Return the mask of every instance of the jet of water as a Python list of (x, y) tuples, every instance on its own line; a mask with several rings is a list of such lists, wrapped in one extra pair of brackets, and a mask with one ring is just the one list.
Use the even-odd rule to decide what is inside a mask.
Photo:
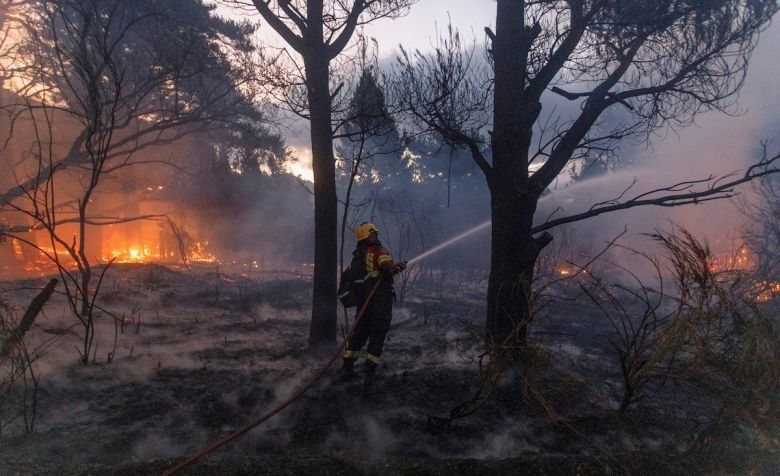
[(489, 220), (450, 239), (428, 250), (407, 262), (407, 266), (413, 264), (457, 242), (490, 226), (492, 222)]
[[(546, 201), (559, 194), (576, 192), (581, 188), (592, 187), (595, 185), (603, 188), (604, 184), (601, 182), (613, 182), (617, 179), (631, 176), (632, 171), (628, 171), (607, 175), (607, 176), (591, 178), (562, 189), (555, 190), (540, 199), (540, 203)], [(407, 262), (409, 266), (457, 242), (490, 226), (493, 221), (489, 220), (474, 227), (428, 250)]]

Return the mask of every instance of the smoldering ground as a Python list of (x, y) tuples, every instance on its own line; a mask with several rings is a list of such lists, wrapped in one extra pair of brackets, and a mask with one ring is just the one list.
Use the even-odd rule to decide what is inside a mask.
[[(360, 382), (339, 383), (334, 368), (293, 406), (212, 455), (193, 469), (197, 473), (305, 472), (362, 473), (495, 471), (510, 472), (523, 468), (610, 468), (652, 467), (654, 455), (662, 455), (664, 468), (683, 454), (717, 409), (716, 402), (688, 389), (659, 385), (653, 397), (620, 420), (600, 418), (578, 422), (573, 427), (553, 423), (534, 399), (527, 399), (511, 375), (495, 390), (489, 404), (472, 415), (444, 423), (451, 410), (473, 396), (479, 385), (478, 359), (482, 351), (480, 327), (485, 313), (480, 292), (463, 292), (457, 279), (418, 282), (397, 314), (385, 348), (377, 385), (370, 394), (363, 394)], [(65, 334), (35, 362), (41, 376), (37, 430), (26, 435), (18, 420), (3, 427), (3, 474), (82, 473), (146, 474), (161, 470), (285, 401), (310, 378), (323, 362), (305, 353), (309, 294), (307, 282), (252, 281), (250, 295), (259, 296), (250, 308), (229, 303), (239, 295), (235, 285), (224, 288), (219, 301), (205, 301), (197, 294), (213, 277), (198, 271), (165, 273), (157, 291), (144, 286), (149, 266), (115, 266), (110, 275), (123, 280), (125, 298), (105, 305), (115, 315), (135, 309), (135, 323), (128, 322), (113, 351), (114, 321), (100, 316), (94, 365), (78, 364), (77, 335)], [(596, 312), (582, 304), (563, 300), (554, 305), (532, 328), (530, 340), (545, 355), (535, 387), (560, 414), (573, 420), (583, 415), (609, 415), (618, 405), (620, 376), (609, 344), (610, 330)], [(62, 300), (53, 301), (30, 336), (31, 343), (51, 336), (50, 332), (69, 324), (58, 310)], [(17, 402), (12, 398), (2, 403), (6, 416)], [(285, 297), (268, 291), (285, 289)], [(106, 362), (108, 351), (115, 353), (111, 363)]]
[[(337, 384), (335, 369), (292, 407), (211, 456), (193, 471), (206, 473), (303, 472), (363, 473), (496, 471), (513, 472), (520, 468), (537, 469), (644, 470), (676, 468), (682, 472), (696, 467), (686, 456), (697, 436), (717, 412), (718, 401), (691, 388), (657, 383), (652, 389), (652, 396), (621, 419), (611, 419), (620, 399), (620, 372), (612, 346), (613, 331), (596, 311), (576, 301), (577, 287), (557, 289), (557, 298), (533, 324), (530, 340), (542, 353), (536, 389), (564, 420), (556, 420), (538, 400), (528, 398), (510, 376), (494, 393), (489, 404), (470, 416), (442, 424), (453, 408), (472, 397), (478, 388), (484, 310), (485, 280), (473, 279), (475, 271), (455, 267), (423, 273), (409, 288), (402, 307), (397, 309), (374, 397), (363, 395), (359, 383)], [(74, 323), (60, 298), (50, 304), (31, 337), (37, 340), (60, 336), (35, 364), (42, 374), (37, 433), (25, 436), (19, 419), (4, 428), (0, 456), (8, 472), (45, 473), (101, 472), (143, 474), (160, 471), (285, 400), (322, 364), (306, 354), (311, 282), (288, 274), (247, 276), (211, 265), (195, 266), (190, 272), (151, 265), (118, 265), (109, 271), (100, 304), (114, 315), (130, 317), (118, 331), (108, 313), (100, 315), (94, 366), (78, 365), (79, 326), (62, 333)], [(623, 186), (603, 177), (550, 196), (566, 207), (612, 195)], [(579, 228), (573, 236), (587, 236), (590, 256), (624, 227), (617, 218)], [(633, 216), (637, 227), (649, 228), (667, 220), (651, 213)], [(23, 304), (30, 296), (7, 293), (16, 283), (5, 283), (3, 295)], [(461, 247), (483, 246), (485, 236), (471, 236)], [(4, 401), (4, 413), (12, 412), (19, 399)], [(564, 201), (577, 194), (575, 202)]]

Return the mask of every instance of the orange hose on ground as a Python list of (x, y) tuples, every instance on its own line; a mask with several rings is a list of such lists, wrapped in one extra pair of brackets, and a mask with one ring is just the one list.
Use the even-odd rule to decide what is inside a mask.
[(247, 425), (205, 447), (186, 459), (186, 460), (161, 474), (164, 476), (170, 476), (193, 464), (212, 452), (241, 436), (249, 431), (282, 411), (303, 396), (325, 373), (342, 354), (344, 348), (348, 340), (352, 335), (358, 323), (361, 319), (367, 308), (367, 307), (381, 283), (380, 278), (372, 288), (356, 317), (352, 327), (349, 332), (344, 338), (339, 347), (324, 366), (314, 375), (312, 379), (292, 396), (280, 404), (271, 411), (256, 419)]

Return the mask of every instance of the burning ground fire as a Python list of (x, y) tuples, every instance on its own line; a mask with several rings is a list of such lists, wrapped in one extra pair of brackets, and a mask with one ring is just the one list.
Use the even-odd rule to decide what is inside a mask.
[[(53, 248), (49, 246), (37, 244), (38, 250), (16, 239), (12, 239), (9, 244), (13, 259), (8, 262), (4, 262), (0, 271), (9, 276), (21, 274), (25, 276), (47, 276), (57, 272), (57, 265), (52, 261), (53, 257), (66, 269), (75, 269), (76, 265), (68, 251), (61, 247)], [(125, 243), (112, 242), (103, 245), (106, 250), (95, 257), (92, 265), (111, 262), (118, 263), (181, 263), (181, 252), (160, 244), (150, 245), (129, 245)], [(218, 259), (210, 249), (208, 241), (198, 241), (186, 246), (187, 261), (193, 263), (219, 263)]]
[[(109, 261), (113, 259), (115, 263), (138, 263), (161, 262), (178, 262), (180, 253), (166, 249), (158, 245), (152, 247), (139, 245), (116, 248), (111, 250), (110, 254), (105, 254), (101, 257), (101, 261)], [(196, 242), (187, 247), (187, 260), (191, 262), (206, 263), (214, 263), (219, 261), (213, 253), (209, 251), (209, 241)]]
[[(181, 249), (178, 243), (162, 229), (136, 225), (132, 227), (107, 227), (90, 236), (88, 252), (93, 258), (91, 265), (104, 264), (109, 262), (142, 264), (155, 263), (181, 264)], [(31, 242), (36, 244), (40, 251), (18, 239), (11, 239), (6, 244), (6, 255), (13, 259), (4, 259), (0, 266), (0, 273), (7, 277), (41, 277), (57, 273), (56, 266), (49, 257), (55, 256), (66, 269), (76, 269), (75, 263), (66, 250), (59, 245), (55, 251), (45, 236), (36, 236)], [(723, 253), (713, 254), (707, 267), (711, 273), (725, 277), (734, 272), (750, 272), (756, 269), (758, 261), (744, 245), (735, 253)], [(209, 242), (205, 241), (190, 241), (185, 247), (187, 261), (191, 263), (211, 263), (230, 265), (231, 261), (224, 261), (215, 255)], [(780, 295), (780, 281), (770, 280), (755, 281), (748, 293), (751, 300), (758, 302), (768, 302)], [(580, 270), (573, 261), (563, 260), (551, 266), (555, 276), (560, 279), (576, 278)], [(250, 272), (265, 267), (258, 261), (250, 257), (249, 264), (244, 264), (243, 276), (248, 276)]]
[[(758, 260), (750, 252), (746, 247), (742, 246), (737, 253), (733, 253), (721, 258), (714, 258), (710, 261), (709, 270), (715, 274), (721, 273), (744, 272), (748, 272), (755, 271), (758, 265)], [(776, 296), (780, 295), (780, 281), (770, 280), (760, 280), (753, 285), (749, 297), (757, 302), (768, 302), (773, 300)]]
[(772, 300), (776, 296), (780, 295), (780, 281), (762, 281), (757, 284), (758, 295), (754, 299), (759, 302), (768, 302)]
[(751, 255), (747, 248), (742, 246), (736, 254), (731, 254), (721, 258), (714, 257), (710, 260), (709, 267), (711, 272), (716, 273), (726, 271), (748, 271), (754, 268), (757, 264), (755, 259)]
[[(743, 246), (735, 253), (725, 253), (713, 254), (708, 263), (708, 269), (717, 281), (726, 281), (733, 278), (736, 272), (748, 278), (757, 270), (759, 262), (757, 258), (751, 253), (747, 247)], [(747, 298), (753, 301), (763, 303), (769, 302), (780, 296), (780, 281), (763, 279), (752, 282), (747, 292)], [(577, 261), (571, 258), (559, 261), (550, 269), (559, 280), (566, 280), (580, 276), (581, 271), (589, 272), (588, 267), (580, 269), (575, 263)]]

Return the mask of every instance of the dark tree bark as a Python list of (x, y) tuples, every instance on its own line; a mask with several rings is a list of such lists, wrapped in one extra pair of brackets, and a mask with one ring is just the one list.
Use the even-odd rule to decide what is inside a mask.
[(493, 46), (495, 65), (495, 104), (493, 120), (494, 125), (492, 147), (493, 168), (488, 177), (488, 183), (491, 191), (492, 249), (487, 301), (488, 311), (486, 330), (489, 339), (500, 342), (512, 333), (520, 323), (528, 318), (528, 302), (535, 258), (529, 245), (532, 241), (531, 228), (535, 206), (528, 191), (527, 161), (515, 159), (530, 147), (530, 136), (527, 115), (528, 104), (524, 102), (522, 96), (525, 74), (525, 56), (516, 52), (528, 50), (522, 48), (524, 37), (523, 10), (518, 2), (497, 2), (497, 29)]
[(307, 90), (311, 123), (312, 162), (314, 182), (315, 220), (314, 253), (315, 267), (314, 272), (312, 314), (308, 344), (312, 348), (330, 344), (335, 340), (337, 327), (337, 252), (338, 240), (337, 233), (338, 209), (335, 174), (335, 161), (333, 151), (333, 136), (331, 126), (331, 106), (328, 68), (330, 63), (324, 53), (324, 45), (311, 45), (315, 53), (305, 63), (307, 79)]

